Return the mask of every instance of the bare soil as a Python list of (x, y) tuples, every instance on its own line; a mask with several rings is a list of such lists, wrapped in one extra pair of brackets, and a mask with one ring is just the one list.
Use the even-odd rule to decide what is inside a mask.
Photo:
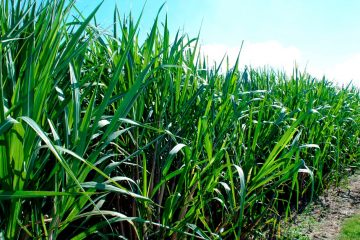
[(360, 214), (360, 172), (357, 172), (339, 185), (341, 187), (334, 187), (329, 189), (313, 203), (308, 208), (303, 214), (296, 216), (290, 227), (285, 231), (287, 236), (285, 239), (317, 239), (315, 240), (324, 239), (336, 239), (340, 231), (341, 224), (344, 219), (356, 214)]

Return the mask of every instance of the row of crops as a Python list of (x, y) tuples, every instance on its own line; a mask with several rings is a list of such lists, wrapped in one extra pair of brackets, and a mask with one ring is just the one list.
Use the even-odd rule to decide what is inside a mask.
[[(292, 76), (270, 69), (254, 69), (227, 65), (226, 60), (211, 68), (200, 53), (198, 39), (176, 33), (169, 34), (167, 19), (156, 19), (145, 40), (139, 41), (139, 19), (123, 18), (115, 9), (113, 30), (108, 31), (98, 28), (93, 21), (97, 8), (87, 17), (72, 17), (77, 12), (73, 1), (20, 1), (2, 0), (0, 4), (0, 204), (0, 238), (11, 239), (82, 239), (86, 238), (171, 239), (231, 239), (268, 238), (281, 234), (280, 220), (289, 217), (291, 212), (300, 210), (330, 184), (336, 182), (358, 164), (360, 152), (360, 98), (359, 89), (350, 86), (338, 87), (325, 79), (318, 80), (295, 68)], [(225, 67), (226, 73), (220, 72)]]

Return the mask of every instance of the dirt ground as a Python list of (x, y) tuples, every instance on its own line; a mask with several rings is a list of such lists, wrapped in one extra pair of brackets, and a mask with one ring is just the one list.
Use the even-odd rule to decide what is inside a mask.
[(357, 172), (346, 180), (338, 187), (329, 189), (316, 201), (310, 205), (305, 213), (298, 215), (294, 220), (288, 230), (290, 234), (289, 239), (335, 239), (339, 233), (342, 221), (346, 218), (352, 215), (360, 213), (360, 172)]

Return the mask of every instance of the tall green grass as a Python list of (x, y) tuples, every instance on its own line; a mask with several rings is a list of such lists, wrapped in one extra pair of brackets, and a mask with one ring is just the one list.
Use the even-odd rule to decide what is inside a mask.
[(139, 42), (139, 20), (122, 19), (118, 11), (114, 11), (114, 29), (109, 33), (92, 24), (97, 8), (87, 17), (71, 17), (76, 10), (74, 1), (18, 1), (2, 0), (0, 7), (1, 36), (0, 51), (0, 135), (0, 236), (6, 239), (42, 238), (51, 239), (113, 238), (118, 237), (133, 239), (197, 238), (204, 239), (266, 238), (282, 233), (278, 228), (280, 217), (286, 217), (343, 175), (348, 167), (357, 166), (359, 155), (360, 94), (358, 89), (350, 86), (340, 88), (325, 79), (317, 80), (296, 69), (291, 77), (268, 69), (247, 69), (239, 71), (239, 61), (222, 75), (219, 66), (210, 67), (200, 54), (198, 39), (177, 33), (170, 35), (166, 19), (161, 26), (157, 17), (144, 42)]

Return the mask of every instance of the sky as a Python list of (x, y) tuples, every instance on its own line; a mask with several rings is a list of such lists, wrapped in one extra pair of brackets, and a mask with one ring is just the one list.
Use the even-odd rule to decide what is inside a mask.
[[(291, 72), (296, 63), (300, 70), (305, 70), (316, 77), (321, 78), (324, 74), (329, 79), (341, 84), (346, 84), (352, 81), (355, 85), (360, 86), (360, 14), (360, 0), (354, 0), (204, 0), (148, 0), (145, 4), (145, 0), (105, 0), (97, 13), (97, 20), (104, 28), (111, 27), (114, 6), (117, 5), (122, 15), (128, 15), (131, 10), (133, 17), (138, 17), (144, 6), (144, 11), (140, 26), (140, 32), (145, 34), (149, 32), (159, 8), (165, 3), (160, 16), (160, 22), (164, 21), (167, 14), (170, 33), (174, 36), (178, 30), (192, 37), (196, 37), (200, 30), (200, 40), (202, 51), (208, 58), (210, 63), (220, 60), (225, 53), (229, 55), (230, 62), (234, 62), (244, 40), (244, 45), (240, 55), (240, 66), (250, 65), (254, 67), (270, 66), (277, 69)], [(77, 0), (77, 7), (87, 15), (101, 0)]]

